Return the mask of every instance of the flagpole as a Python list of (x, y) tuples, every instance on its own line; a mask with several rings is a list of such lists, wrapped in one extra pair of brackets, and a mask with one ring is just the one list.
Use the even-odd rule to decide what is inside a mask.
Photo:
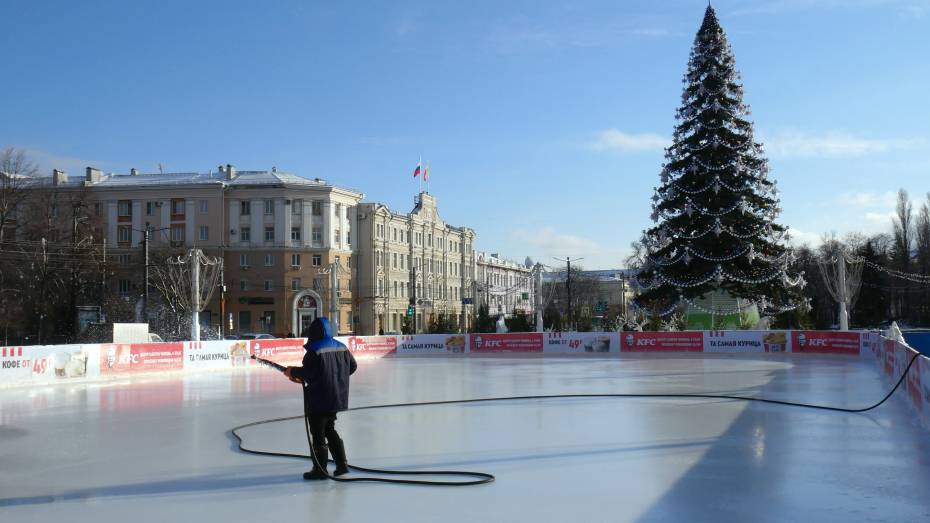
[[(423, 192), (423, 173), (419, 171), (418, 178), (419, 184), (419, 188), (418, 195)], [(421, 169), (422, 160), (422, 156), (420, 156), (418, 162), (417, 170)]]

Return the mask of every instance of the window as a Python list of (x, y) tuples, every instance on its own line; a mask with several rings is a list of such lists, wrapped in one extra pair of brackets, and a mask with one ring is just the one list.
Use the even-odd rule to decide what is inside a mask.
[(131, 200), (118, 200), (118, 216), (123, 217), (132, 217), (132, 204)]
[(316, 267), (321, 266), (321, 255), (319, 254), (315, 254), (313, 255), (312, 256), (312, 266)]
[(261, 328), (262, 332), (267, 333), (273, 332), (275, 328), (275, 316), (274, 311), (265, 311), (261, 319)]
[(129, 294), (131, 286), (129, 279), (119, 279), (118, 282), (118, 288), (119, 294), (124, 295)]
[(300, 290), (301, 286), (301, 279), (299, 278), (296, 278), (292, 279), (292, 284), (291, 286), (292, 290), (296, 291)]
[(171, 227), (171, 242), (185, 242), (185, 226), (182, 224), (172, 224)]
[(264, 200), (264, 215), (274, 215), (274, 200)]
[(246, 310), (238, 312), (238, 326), (240, 332), (247, 332), (251, 331), (251, 311)]
[(131, 226), (118, 226), (117, 230), (118, 236), (118, 243), (125, 243), (127, 244), (131, 242)]
[(339, 229), (335, 229), (334, 232), (334, 243), (339, 244), (341, 239), (340, 232), (340, 230)]
[(345, 242), (347, 246), (350, 246), (351, 244), (351, 232), (352, 231), (348, 230), (346, 232)]
[(376, 235), (379, 239), (383, 237), (383, 225), (381, 224), (376, 224)]
[(267, 291), (273, 291), (273, 280), (265, 280), (264, 283), (264, 290)]
[(301, 240), (301, 228), (299, 227), (292, 227), (291, 232), (291, 240), (296, 242), (300, 242)]
[(431, 232), (427, 237), (427, 245), (428, 247), (432, 247), (432, 244), (433, 236)]
[(314, 216), (322, 216), (322, 202), (317, 200), (313, 200), (311, 206), (312, 204), (312, 209), (311, 209), (313, 217)]
[(171, 212), (172, 216), (185, 216), (185, 199), (171, 199)]
[(250, 240), (250, 228), (248, 227), (243, 227), (240, 231), (240, 242), (249, 242)]
[(292, 215), (297, 216), (302, 215), (303, 211), (303, 199), (297, 199), (292, 201), (291, 206)]
[(101, 204), (99, 203), (94, 203), (94, 211), (95, 215), (100, 216), (101, 212)]
[(248, 291), (250, 287), (249, 282), (248, 280), (240, 280), (240, 291)]
[(341, 217), (342, 208), (341, 204), (337, 203), (335, 205), (335, 217), (338, 221)]
[(240, 201), (240, 214), (243, 215), (250, 215), (251, 203), (250, 201)]
[(202, 214), (208, 214), (209, 212), (209, 204), (208, 200), (207, 200), (202, 199), (198, 201), (198, 205), (199, 211)]
[(397, 253), (392, 253), (392, 268), (396, 270), (398, 267), (398, 257)]
[(392, 227), (392, 240), (396, 242), (397, 241), (398, 241), (397, 229)]
[(155, 211), (155, 202), (146, 202), (146, 216), (150, 216), (154, 215)]
[(202, 241), (207, 241), (209, 238), (209, 231), (208, 226), (202, 224), (199, 228), (199, 240)]
[(275, 237), (275, 233), (273, 225), (272, 227), (265, 227), (264, 230), (264, 241), (267, 242), (274, 242)]
[(320, 245), (322, 242), (322, 232), (320, 227), (312, 227), (312, 243), (315, 245)]
[(319, 278), (314, 278), (313, 283), (313, 289), (317, 291), (323, 290), (324, 287), (322, 278), (317, 277)]
[(301, 261), (300, 254), (292, 254), (291, 259), (291, 265), (297, 267), (301, 266)]
[(244, 254), (240, 254), (240, 267), (245, 267), (245, 268), (249, 267), (249, 256), (250, 255), (242, 253)]
[(264, 257), (264, 265), (267, 266), (273, 266), (274, 264), (275, 258), (273, 254), (266, 254)]
[(117, 257), (117, 263), (122, 266), (130, 265), (131, 261), (131, 255), (129, 254), (119, 254)]
[(398, 283), (397, 281), (393, 281), (393, 297), (397, 298), (398, 296)]

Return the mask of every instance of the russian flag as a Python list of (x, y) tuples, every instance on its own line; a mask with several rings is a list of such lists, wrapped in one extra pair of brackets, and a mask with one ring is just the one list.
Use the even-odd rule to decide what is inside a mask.
[(417, 165), (413, 173), (413, 177), (415, 178), (420, 175), (421, 171), (421, 160), (419, 160)]

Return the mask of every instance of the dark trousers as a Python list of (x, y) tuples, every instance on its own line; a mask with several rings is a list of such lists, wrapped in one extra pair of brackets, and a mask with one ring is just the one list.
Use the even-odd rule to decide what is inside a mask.
[(339, 435), (335, 429), (336, 413), (312, 413), (308, 415), (309, 420), (311, 437), (313, 446), (315, 447), (324, 445), (326, 441), (332, 444), (335, 442), (341, 442)]

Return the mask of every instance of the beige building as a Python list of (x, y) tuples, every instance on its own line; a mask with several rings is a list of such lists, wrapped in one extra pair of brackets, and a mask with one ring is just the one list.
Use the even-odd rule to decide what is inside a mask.
[(356, 321), (353, 311), (352, 286), (354, 268), (355, 208), (364, 194), (332, 185), (321, 179), (309, 179), (278, 171), (238, 171), (229, 164), (211, 173), (169, 173), (141, 174), (134, 169), (128, 174), (105, 173), (89, 167), (83, 179), (70, 179), (62, 173), (55, 173), (54, 184), (64, 190), (79, 188), (88, 191), (88, 200), (102, 220), (109, 255), (117, 261), (111, 289), (133, 300), (144, 295), (143, 238), (149, 229), (151, 256), (160, 256), (171, 250), (201, 248), (206, 254), (224, 258), (224, 283), (201, 316), (201, 323), (224, 332), (262, 332), (283, 336), (289, 333), (298, 334), (318, 315), (329, 315), (341, 334), (353, 332)]
[(533, 264), (528, 258), (523, 264), (506, 259), (495, 253), (489, 253), (479, 252), (476, 257), (478, 289), (477, 297), (479, 305), (487, 303), (489, 314), (495, 318), (502, 315), (509, 318), (515, 311), (520, 310), (532, 316), (536, 310), (535, 289), (537, 285)]
[(401, 332), (408, 306), (414, 306), (416, 332), (424, 332), (439, 313), (454, 316), (461, 327), (468, 328), (473, 320), (475, 261), (474, 245), (475, 233), (472, 229), (447, 225), (440, 216), (434, 196), (422, 191), (416, 198), (413, 210), (406, 214), (398, 213), (379, 203), (362, 203), (358, 205), (357, 287), (356, 296), (359, 316), (358, 333), (363, 335), (393, 332)]

